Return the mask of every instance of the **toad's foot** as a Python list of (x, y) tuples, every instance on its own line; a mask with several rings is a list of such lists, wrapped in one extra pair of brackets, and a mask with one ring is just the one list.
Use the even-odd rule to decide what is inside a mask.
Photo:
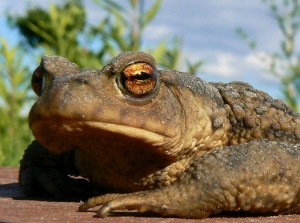
[[(109, 213), (115, 210), (136, 210), (141, 213), (148, 212), (157, 213), (163, 216), (171, 216), (197, 218), (204, 218), (210, 214), (206, 211), (199, 210), (193, 209), (196, 211), (190, 210), (189, 206), (182, 206), (179, 196), (177, 195), (176, 199), (172, 198), (172, 189), (167, 192), (169, 193), (163, 193), (159, 190), (154, 190), (152, 191), (145, 191), (128, 194), (109, 194), (101, 196), (91, 198), (86, 202), (80, 205), (79, 211), (86, 211), (93, 207), (102, 205), (100, 209), (97, 212), (97, 216), (102, 218), (106, 217)], [(176, 195), (179, 191), (173, 191)], [(187, 207), (186, 211), (185, 207)]]

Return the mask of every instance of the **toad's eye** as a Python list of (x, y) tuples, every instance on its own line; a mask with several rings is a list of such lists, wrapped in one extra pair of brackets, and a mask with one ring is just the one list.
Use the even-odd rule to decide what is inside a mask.
[(120, 80), (123, 87), (127, 92), (135, 96), (143, 96), (153, 92), (155, 90), (157, 83), (157, 73), (155, 68), (148, 64), (147, 63), (139, 62), (140, 63), (135, 63), (130, 65), (125, 68), (121, 74)]
[(33, 73), (31, 81), (32, 88), (36, 94), (37, 96), (41, 96), (43, 90), (44, 84), (44, 72), (41, 66), (39, 66)]

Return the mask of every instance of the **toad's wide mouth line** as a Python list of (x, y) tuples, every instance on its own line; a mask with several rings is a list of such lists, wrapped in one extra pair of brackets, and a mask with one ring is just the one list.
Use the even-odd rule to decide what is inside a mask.
[(96, 121), (79, 121), (73, 120), (69, 122), (65, 120), (63, 121), (59, 121), (39, 120), (31, 123), (30, 127), (34, 135), (38, 136), (41, 132), (41, 129), (45, 129), (44, 126), (47, 126), (45, 133), (48, 131), (55, 131), (69, 133), (75, 132), (80, 134), (80, 132), (84, 132), (86, 128), (94, 129), (97, 134), (97, 130), (102, 131), (109, 132), (113, 134), (118, 134), (132, 138), (139, 139), (147, 143), (150, 143), (155, 146), (161, 146), (165, 142), (167, 138), (173, 138), (172, 136), (161, 133), (155, 132), (140, 128), (118, 124), (111, 123), (107, 123)]

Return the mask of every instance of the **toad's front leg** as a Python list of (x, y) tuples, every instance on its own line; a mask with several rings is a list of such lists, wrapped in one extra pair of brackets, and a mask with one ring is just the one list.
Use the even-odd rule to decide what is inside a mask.
[(159, 189), (128, 194), (110, 194), (89, 199), (88, 201), (80, 206), (80, 211), (84, 211), (95, 206), (102, 205), (98, 212), (99, 217), (104, 217), (111, 212), (115, 210), (126, 209), (135, 209), (141, 212), (152, 212), (157, 213), (163, 216), (173, 216), (189, 218), (202, 218), (223, 211), (232, 211), (269, 212), (280, 213), (288, 211), (295, 212), (300, 212), (300, 145), (266, 141), (256, 141), (235, 146), (231, 146), (221, 149), (215, 150), (196, 160), (182, 175), (178, 180), (170, 186)]
[(48, 196), (60, 199), (79, 197), (85, 197), (93, 195), (91, 184), (85, 179), (75, 179), (69, 175), (78, 176), (79, 174), (74, 164), (74, 152), (70, 151), (60, 155), (51, 153), (36, 140), (28, 146), (22, 159), (20, 162), (19, 183), (23, 193), (27, 196)]

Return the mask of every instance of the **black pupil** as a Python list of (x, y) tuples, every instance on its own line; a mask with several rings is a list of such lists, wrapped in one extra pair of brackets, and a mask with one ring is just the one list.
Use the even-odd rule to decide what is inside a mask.
[(132, 78), (136, 80), (146, 80), (150, 78), (150, 74), (143, 72), (142, 72), (138, 74), (133, 76)]

